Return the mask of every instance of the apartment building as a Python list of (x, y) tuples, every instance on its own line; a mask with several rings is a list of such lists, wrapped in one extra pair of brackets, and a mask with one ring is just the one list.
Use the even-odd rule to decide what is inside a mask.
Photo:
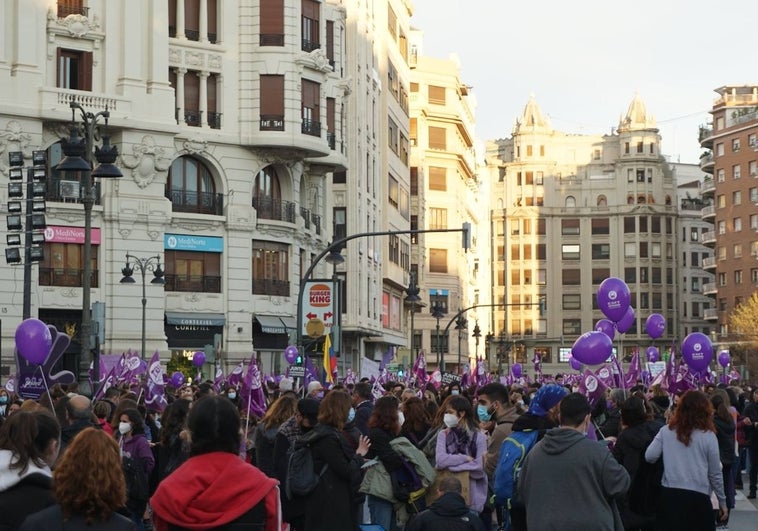
[(492, 229), (493, 302), (504, 305), (492, 312), (493, 334), (489, 347), (491, 363), (504, 372), (516, 361), (530, 368), (535, 354), (541, 358), (544, 372), (562, 372), (569, 370), (566, 362), (573, 342), (602, 318), (595, 296), (600, 282), (610, 276), (622, 277), (630, 288), (636, 317), (632, 328), (614, 343), (623, 359), (628, 359), (637, 347), (651, 345), (643, 327), (649, 313), (661, 313), (667, 321), (666, 333), (656, 344), (669, 346), (677, 333), (675, 321), (679, 298), (677, 193), (675, 177), (662, 154), (660, 133), (642, 98), (636, 94), (612, 133), (594, 135), (574, 134), (555, 130), (532, 96), (508, 138), (488, 142), (487, 161), (491, 179), (490, 210)]
[(460, 234), (455, 232), (421, 233), (412, 241), (411, 268), (423, 302), (414, 306), (413, 350), (409, 358), (412, 362), (415, 353), (423, 350), (430, 365), (443, 365), (447, 372), (457, 372), (476, 355), (476, 341), (472, 335), (479, 318), (488, 314), (475, 307), (461, 315), (466, 321), (456, 320), (457, 312), (484, 302), (489, 290), (484, 285), (485, 276), (478, 273), (487, 267), (481, 251), (488, 246), (480, 244), (480, 223), (487, 223), (486, 208), (481, 199), (481, 187), (475, 155), (474, 132), (476, 102), (470, 88), (461, 79), (459, 62), (455, 58), (443, 59), (428, 57), (423, 52), (423, 33), (415, 29), (412, 35), (412, 53), (410, 95), (411, 175), (411, 227), (425, 230), (460, 229), (465, 222), (472, 225), (472, 248), (466, 251), (462, 248)]
[[(139, 348), (141, 336), (141, 289), (120, 282), (127, 252), (140, 257), (159, 256), (166, 287), (147, 285), (145, 297), (147, 355), (186, 356), (210, 344), (222, 363), (231, 365), (257, 351), (264, 371), (283, 370), (282, 350), (291, 342), (296, 325), (295, 304), (303, 271), (332, 238), (332, 172), (345, 171), (359, 146), (349, 146), (346, 113), (350, 93), (347, 8), (337, 1), (297, 0), (173, 0), (149, 2), (142, 0), (45, 1), (0, 3), (0, 180), (5, 191), (9, 180), (8, 153), (23, 152), (23, 165), (30, 166), (35, 149), (47, 152), (46, 226), (42, 260), (32, 265), (31, 314), (65, 331), (74, 339), (60, 365), (75, 372), (88, 364), (89, 356), (81, 351), (82, 292), (84, 215), (79, 175), (63, 174), (55, 169), (61, 158), (61, 138), (68, 138), (73, 102), (93, 113), (109, 110), (110, 121), (98, 120), (95, 141), (107, 131), (120, 153), (121, 179), (95, 179), (92, 219), (91, 300), (104, 304), (104, 317), (98, 317), (99, 347), (104, 354)], [(22, 266), (0, 265), (0, 290), (2, 296), (4, 364), (11, 356), (14, 330), (22, 316)], [(408, 190), (408, 170), (397, 154), (392, 161), (380, 159), (378, 146), (371, 193), (379, 205), (375, 212), (361, 211), (360, 219), (371, 218), (370, 227), (407, 226), (382, 212), (389, 167)], [(379, 299), (385, 286), (399, 290), (404, 280), (399, 266), (375, 270), (361, 281)], [(387, 111), (381, 117), (377, 107), (376, 142), (386, 141)], [(363, 122), (371, 108), (352, 109), (352, 123)], [(325, 262), (314, 271), (317, 278), (332, 275)], [(375, 242), (372, 251), (379, 258), (385, 242)], [(398, 50), (391, 50), (397, 66), (402, 65)], [(371, 315), (379, 316), (379, 302), (374, 301)], [(379, 104), (394, 98), (382, 91)], [(352, 174), (366, 179), (364, 167)], [(369, 250), (363, 241), (365, 261)]]
[(709, 270), (715, 273), (715, 282), (707, 286), (706, 292), (715, 299), (714, 309), (707, 316), (717, 333), (716, 342), (725, 348), (734, 347), (732, 353), (739, 352), (742, 339), (737, 332), (729, 329), (729, 316), (736, 307), (751, 296), (758, 285), (758, 214), (755, 209), (758, 202), (758, 85), (727, 85), (714, 90), (718, 95), (711, 109), (712, 123), (700, 129), (700, 143), (705, 150), (700, 159), (701, 169), (713, 176), (704, 183), (703, 195), (713, 206), (703, 210), (703, 217), (713, 220), (714, 229), (702, 235), (701, 242), (715, 250), (715, 263), (708, 263)]

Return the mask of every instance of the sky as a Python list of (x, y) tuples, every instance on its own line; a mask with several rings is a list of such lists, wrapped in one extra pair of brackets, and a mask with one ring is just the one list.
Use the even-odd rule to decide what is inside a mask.
[(709, 123), (716, 87), (758, 84), (758, 42), (756, 38), (757, 0), (733, 0), (722, 4), (701, 0), (637, 0), (629, 3), (612, 0), (411, 0), (414, 10), (410, 25), (424, 32), (423, 55), (446, 59), (453, 53), (460, 61), (462, 83), (472, 86), (476, 101), (476, 137), (482, 141), (510, 136), (515, 118), (519, 117), (532, 94), (555, 130), (580, 134), (611, 133), (635, 96), (638, 92), (656, 120), (662, 136), (662, 151), (672, 162), (697, 163), (702, 152), (697, 140), (699, 125)]

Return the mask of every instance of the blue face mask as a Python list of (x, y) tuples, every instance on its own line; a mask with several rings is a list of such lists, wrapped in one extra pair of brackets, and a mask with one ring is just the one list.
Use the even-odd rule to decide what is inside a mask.
[(0, 404), (7, 404), (8, 400), (8, 397), (4, 395), (2, 396), (0, 396)]
[(355, 417), (355, 409), (352, 407), (351, 407), (348, 414), (347, 423), (349, 423), (353, 421)]
[(477, 414), (480, 421), (485, 422), (490, 420), (492, 415), (493, 414), (488, 411), (488, 407), (483, 405), (478, 405), (477, 408)]

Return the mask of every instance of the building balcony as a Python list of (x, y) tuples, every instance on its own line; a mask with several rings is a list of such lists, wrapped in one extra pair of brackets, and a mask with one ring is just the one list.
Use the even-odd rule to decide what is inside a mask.
[(286, 280), (264, 279), (253, 279), (252, 284), (252, 293), (259, 295), (290, 296), (290, 282)]
[(713, 205), (708, 205), (701, 210), (701, 218), (704, 220), (711, 220), (716, 217), (715, 216), (715, 206)]
[(705, 148), (712, 149), (713, 145), (713, 130), (711, 126), (707, 125), (701, 125), (699, 128), (699, 137), (698, 137), (701, 147)]
[(165, 274), (164, 278), (165, 282), (164, 291), (184, 292), (215, 293), (221, 293), (221, 276), (211, 276), (205, 275), (201, 276), (187, 275)]
[(306, 119), (302, 119), (301, 132), (308, 135), (319, 137), (321, 136), (321, 121)]
[(284, 131), (284, 115), (260, 115), (260, 124), (259, 126), (261, 131)]
[(296, 206), (294, 202), (264, 197), (253, 197), (252, 206), (256, 209), (258, 220), (262, 219), (286, 222), (295, 224), (295, 220)]
[(709, 308), (704, 310), (703, 315), (704, 320), (710, 321), (714, 321), (718, 319), (718, 310), (715, 308)]
[(700, 167), (702, 171), (712, 174), (714, 169), (714, 158), (712, 152), (709, 151), (701, 155), (700, 160)]
[[(46, 286), (69, 287), (82, 287), (83, 283), (83, 270), (79, 269), (64, 269), (39, 267), (39, 286)], [(98, 282), (99, 274), (98, 270), (93, 270), (91, 276), (90, 284), (92, 288), (98, 288)]]
[(715, 181), (709, 178), (704, 180), (701, 186), (700, 190), (702, 197), (706, 198), (707, 197), (712, 197), (715, 192)]
[(223, 215), (223, 194), (208, 192), (201, 192), (181, 190), (173, 190), (166, 196), (172, 203), (172, 212), (178, 212), (217, 215)]
[(711, 256), (703, 259), (702, 266), (704, 270), (712, 270), (716, 269), (717, 262), (716, 257)]
[(703, 294), (706, 295), (716, 295), (718, 290), (717, 289), (717, 284), (714, 282), (709, 282), (711, 283), (707, 283), (703, 284)]
[(706, 232), (701, 235), (700, 242), (704, 245), (713, 247), (716, 243), (716, 232), (712, 230)]
[(298, 114), (297, 118), (283, 114), (260, 114), (258, 129), (253, 128), (246, 143), (260, 150), (270, 150), (273, 154), (281, 150), (283, 156), (290, 158), (294, 156), (301, 158), (315, 158), (326, 157), (340, 151), (340, 142), (336, 141), (336, 150), (331, 149), (327, 138), (321, 135), (322, 126), (320, 122), (302, 119)]

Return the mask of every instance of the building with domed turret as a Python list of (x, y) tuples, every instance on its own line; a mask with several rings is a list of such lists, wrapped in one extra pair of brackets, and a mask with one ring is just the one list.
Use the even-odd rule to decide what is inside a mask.
[(664, 351), (678, 336), (680, 278), (677, 273), (679, 252), (677, 209), (677, 182), (661, 150), (661, 137), (654, 118), (637, 94), (610, 134), (576, 134), (555, 130), (532, 95), (508, 138), (492, 141), (487, 144), (487, 166), (490, 172), (490, 195), (493, 305), (488, 325), (489, 363), (504, 372), (515, 362), (526, 363), (530, 371), (535, 354), (540, 355), (545, 373), (569, 371), (566, 362), (573, 342), (604, 316), (597, 307), (596, 294), (600, 282), (613, 275), (628, 283), (635, 312), (634, 324), (615, 344), (627, 361), (639, 345), (644, 348), (652, 343), (645, 331), (645, 320), (652, 312), (664, 315), (667, 325), (665, 334), (654, 343)]

